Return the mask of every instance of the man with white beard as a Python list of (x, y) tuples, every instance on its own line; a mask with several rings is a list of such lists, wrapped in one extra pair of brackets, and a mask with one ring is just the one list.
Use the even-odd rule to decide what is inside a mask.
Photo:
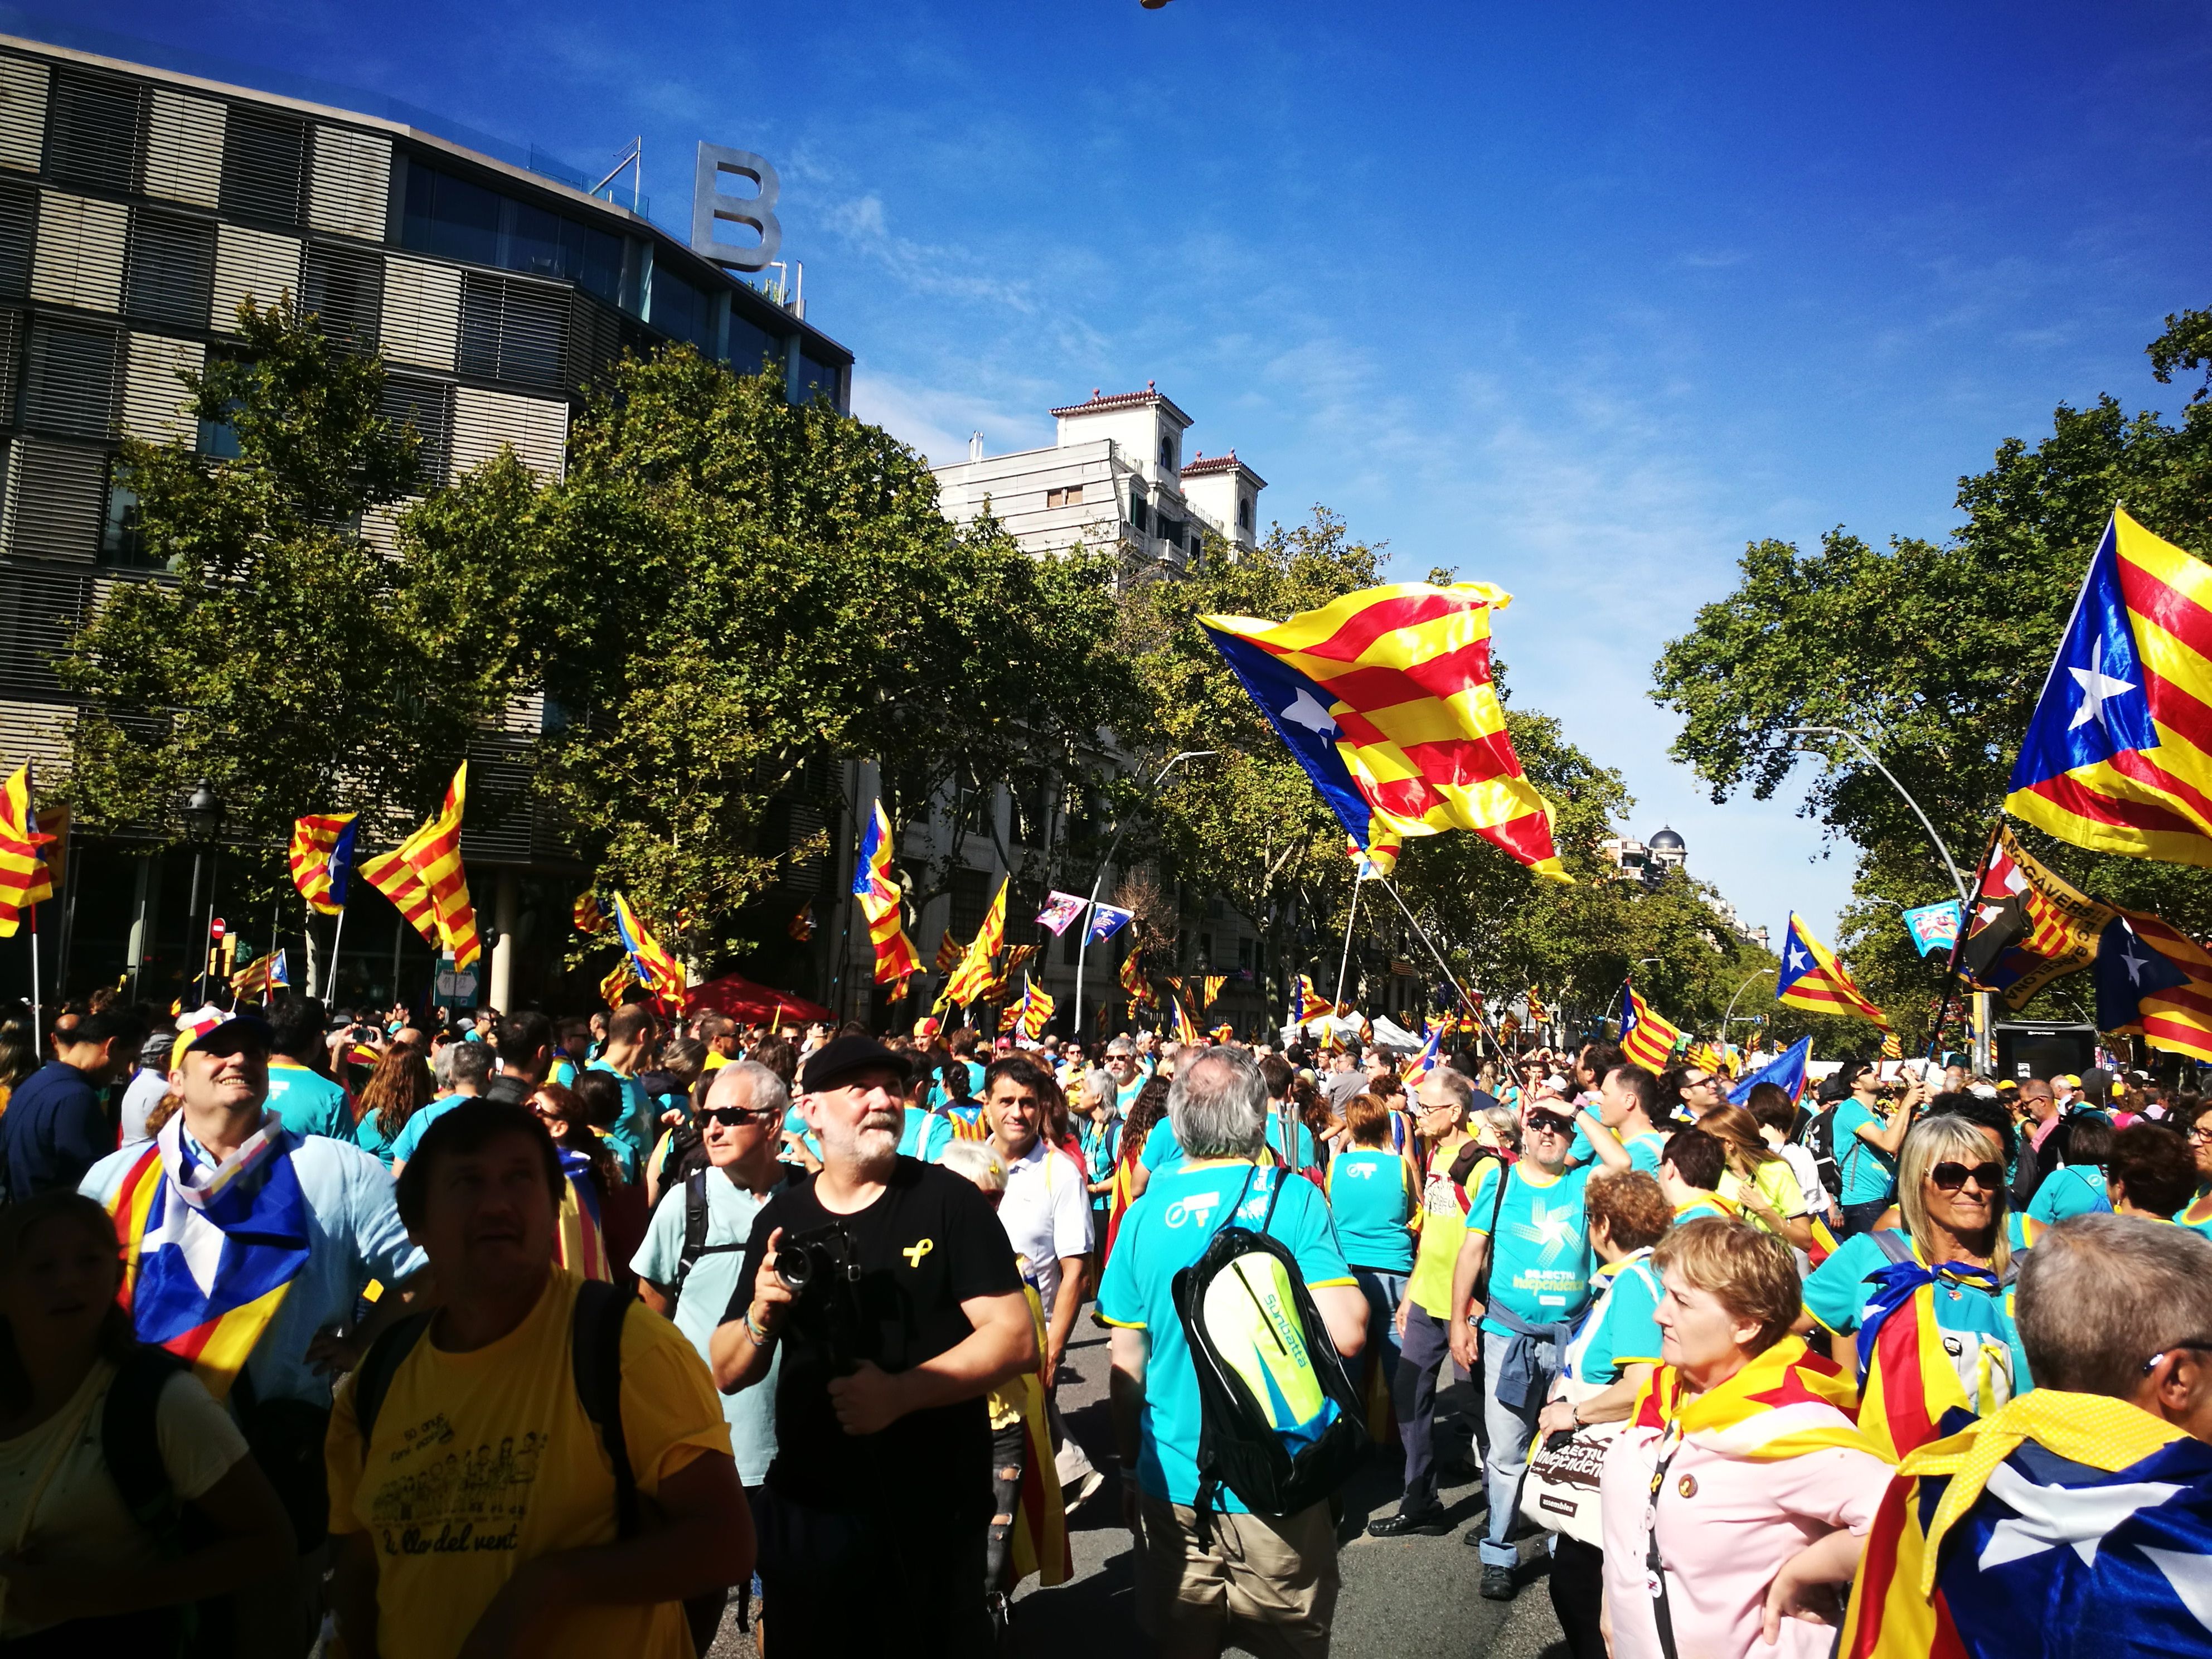
[(709, 1349), (717, 1384), (727, 1393), (762, 1382), (781, 1346), (775, 1401), (778, 1448), (756, 1516), (764, 1600), (775, 1609), (778, 1659), (897, 1649), (914, 1656), (982, 1652), (991, 1639), (985, 1596), (985, 1550), (993, 1504), (991, 1434), (984, 1396), (1001, 1382), (1038, 1365), (1036, 1335), (1008, 1239), (989, 1203), (970, 1182), (897, 1152), (908, 1060), (862, 1036), (836, 1037), (808, 1057), (800, 1076), (801, 1112), (820, 1146), (823, 1167), (810, 1179), (780, 1190), (757, 1215), (737, 1285)]

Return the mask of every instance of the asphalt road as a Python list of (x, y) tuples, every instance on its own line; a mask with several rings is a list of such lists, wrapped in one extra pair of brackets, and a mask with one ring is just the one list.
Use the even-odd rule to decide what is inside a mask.
[[(1395, 1511), (1401, 1468), (1395, 1448), (1374, 1457), (1346, 1488), (1334, 1654), (1358, 1659), (1472, 1659), (1473, 1655), (1503, 1659), (1565, 1659), (1559, 1630), (1548, 1601), (1541, 1538), (1522, 1540), (1522, 1589), (1511, 1603), (1486, 1602), (1478, 1594), (1478, 1554), (1462, 1540), (1481, 1521), (1485, 1504), (1479, 1482), (1447, 1486), (1443, 1493), (1454, 1530), (1443, 1536), (1378, 1541), (1364, 1535), (1367, 1519)], [(1029, 1659), (1123, 1659), (1154, 1650), (1135, 1625), (1132, 1607), (1130, 1536), (1121, 1525), (1106, 1398), (1106, 1338), (1085, 1316), (1066, 1357), (1059, 1403), (1073, 1432), (1109, 1478), (1070, 1522), (1076, 1577), (1062, 1586), (1043, 1590), (1030, 1578), (1018, 1594), (1014, 1613), (1015, 1651)], [(1447, 1448), (1463, 1447), (1472, 1412), (1471, 1390), (1462, 1383), (1440, 1396), (1440, 1435)], [(732, 1617), (713, 1650), (714, 1659), (749, 1659), (754, 1650)]]

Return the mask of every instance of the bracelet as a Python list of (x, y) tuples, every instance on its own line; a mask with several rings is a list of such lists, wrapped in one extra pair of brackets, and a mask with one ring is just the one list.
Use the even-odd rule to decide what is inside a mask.
[(742, 1315), (742, 1323), (748, 1337), (756, 1347), (765, 1347), (775, 1340), (775, 1334), (755, 1322), (751, 1308), (749, 1304)]

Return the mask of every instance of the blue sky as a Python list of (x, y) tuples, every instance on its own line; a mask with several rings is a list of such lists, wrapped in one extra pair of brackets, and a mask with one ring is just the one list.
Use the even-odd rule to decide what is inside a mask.
[(805, 262), (810, 319), (856, 350), (855, 409), (942, 459), (980, 428), (992, 453), (1050, 441), (1049, 405), (1154, 380), (1197, 418), (1188, 447), (1237, 451), (1271, 482), (1262, 507), (1287, 520), (1325, 501), (1414, 578), (1443, 563), (1516, 594), (1498, 631), (1521, 699), (1563, 716), (1574, 739), (1630, 780), (1638, 835), (1669, 822), (1687, 838), (1691, 866), (1777, 933), (1793, 905), (1825, 927), (1848, 891), (1848, 866), (1784, 800), (1716, 805), (1664, 753), (1673, 721), (1643, 696), (1660, 646), (1729, 586), (1743, 543), (1769, 534), (1808, 543), (1838, 523), (1873, 538), (1946, 531), (1955, 484), (2007, 435), (2040, 434), (2053, 404), (2110, 390), (2136, 407), (2180, 401), (2150, 380), (2141, 349), (2168, 311), (2208, 302), (2208, 18), (2185, 5), (1323, 6), (1300, 0), (1058, 0), (1054, 3), (580, 6), (78, 0), (71, 21), (370, 88), (592, 167), (641, 131), (656, 216), (681, 222), (698, 139), (758, 149), (781, 167), (786, 252)]

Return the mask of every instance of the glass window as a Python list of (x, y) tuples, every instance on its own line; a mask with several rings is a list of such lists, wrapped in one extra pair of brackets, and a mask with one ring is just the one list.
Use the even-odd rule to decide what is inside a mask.
[(126, 309), (131, 315), (195, 329), (205, 328), (211, 307), (216, 238), (215, 226), (209, 222), (159, 213), (141, 206), (132, 212), (127, 253)]
[(839, 405), (842, 375), (839, 368), (823, 362), (801, 352), (799, 393), (801, 401), (811, 401), (817, 393), (834, 407)]
[(624, 240), (619, 234), (569, 219), (562, 221), (562, 274), (586, 291), (612, 302), (619, 298), (623, 270)]
[(402, 222), (402, 240), (404, 246), (438, 257), (489, 265), (498, 264), (501, 198), (490, 188), (410, 161)]
[(1240, 499), (1238, 519), (1240, 527), (1249, 532), (1253, 528), (1253, 501), (1249, 495)]
[(667, 269), (656, 268), (652, 276), (649, 323), (657, 330), (676, 340), (689, 343), (706, 352), (712, 352), (712, 311), (707, 294)]
[(728, 349), (726, 361), (732, 372), (742, 376), (755, 375), (782, 362), (782, 344), (776, 337), (739, 313), (733, 305), (728, 325)]
[(524, 201), (511, 204), (512, 222), (502, 258), (496, 261), (507, 269), (557, 278), (567, 274), (562, 241), (563, 217), (548, 210)]

